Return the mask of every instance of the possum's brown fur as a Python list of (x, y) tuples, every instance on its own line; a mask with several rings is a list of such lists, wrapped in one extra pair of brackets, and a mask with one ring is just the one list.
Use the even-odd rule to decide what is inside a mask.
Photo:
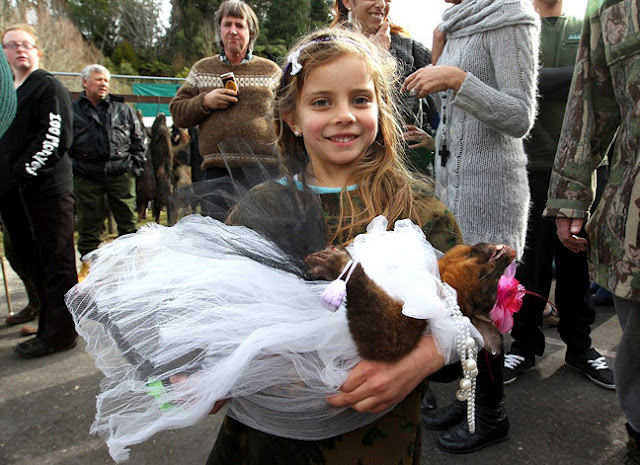
[[(402, 314), (402, 302), (394, 299), (368, 277), (359, 263), (347, 284), (347, 317), (350, 331), (361, 356), (370, 360), (392, 362), (405, 356), (417, 346), (426, 326), (426, 321), (408, 317)], [(498, 282), (505, 269), (515, 259), (515, 250), (503, 245), (479, 244), (474, 246), (457, 245), (439, 259), (441, 279), (456, 289), (461, 312), (468, 316), (483, 336), (487, 350), (494, 352), (500, 352), (500, 336), (488, 314), (495, 304)], [(345, 249), (332, 247), (310, 255), (306, 259), (311, 276), (333, 281), (342, 271), (351, 257)]]
[[(156, 184), (156, 192), (153, 201), (153, 213), (155, 222), (159, 222), (160, 214), (163, 208), (169, 206), (169, 199), (173, 191), (172, 173), (173, 161), (171, 134), (166, 122), (166, 117), (163, 113), (159, 113), (156, 117), (151, 130), (151, 139), (150, 146)], [(176, 223), (173, 218), (168, 218), (168, 224)], [(168, 217), (171, 216), (168, 212)]]
[(141, 125), (144, 130), (145, 136), (149, 142), (146, 149), (144, 170), (141, 175), (136, 177), (136, 207), (138, 214), (138, 221), (139, 223), (146, 218), (147, 209), (155, 197), (156, 193), (156, 182), (152, 156), (151, 139), (151, 130), (145, 127), (142, 112), (137, 109), (136, 114)]

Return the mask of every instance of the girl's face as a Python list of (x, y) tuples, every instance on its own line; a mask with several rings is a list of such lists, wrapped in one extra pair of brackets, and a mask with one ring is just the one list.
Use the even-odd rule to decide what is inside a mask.
[(311, 162), (307, 172), (316, 178), (317, 185), (325, 187), (341, 187), (354, 181), (351, 176), (353, 169), (374, 141), (378, 131), (378, 119), (379, 113), (374, 84), (365, 66), (363, 59), (355, 55), (345, 54), (311, 70), (307, 76), (297, 101), (295, 113), (283, 116), (286, 122), (294, 132), (301, 133)]
[(390, 0), (342, 0), (345, 6), (352, 11), (353, 19), (362, 25), (364, 34), (375, 34), (381, 26), (388, 18), (390, 6)]

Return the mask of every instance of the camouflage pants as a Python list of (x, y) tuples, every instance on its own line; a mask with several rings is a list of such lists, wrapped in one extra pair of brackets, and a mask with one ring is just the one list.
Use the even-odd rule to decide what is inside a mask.
[(227, 416), (220, 431), (206, 465), (419, 465), (421, 449), (421, 432), (419, 420), (420, 390), (416, 389), (389, 413), (377, 421), (360, 429), (331, 438), (317, 441), (303, 441), (278, 437), (255, 430)]

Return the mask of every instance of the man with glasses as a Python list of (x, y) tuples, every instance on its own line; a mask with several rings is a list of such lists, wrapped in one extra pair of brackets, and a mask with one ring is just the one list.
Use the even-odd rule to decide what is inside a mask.
[(67, 151), (72, 141), (72, 105), (70, 95), (63, 85), (49, 73), (39, 68), (41, 53), (37, 46), (37, 36), (34, 28), (25, 24), (17, 24), (7, 28), (2, 35), (2, 45), (13, 73), (18, 105), (15, 119), (0, 140), (0, 213), (17, 255), (34, 279), (41, 303), (37, 336), (17, 345), (13, 349), (22, 358), (39, 357), (75, 347), (77, 336), (72, 318), (65, 305), (64, 294), (77, 283), (76, 265), (73, 241), (74, 220), (71, 164)]

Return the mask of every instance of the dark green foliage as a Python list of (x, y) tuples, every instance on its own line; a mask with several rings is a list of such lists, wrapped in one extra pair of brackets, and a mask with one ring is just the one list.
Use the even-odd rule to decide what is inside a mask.
[(115, 48), (111, 56), (112, 62), (116, 65), (120, 65), (124, 61), (129, 62), (134, 68), (138, 68), (138, 56), (129, 42), (125, 40), (119, 43)]
[(268, 41), (264, 35), (261, 35), (258, 39), (254, 47), (254, 52), (255, 54), (272, 60), (281, 65), (288, 52), (289, 46), (283, 39), (279, 39)]
[(310, 22), (311, 30), (323, 27), (329, 24), (333, 17), (333, 2), (330, 0), (310, 0)]
[[(181, 73), (199, 59), (217, 53), (214, 35), (214, 16), (222, 0), (171, 0), (172, 10), (167, 28), (160, 26), (160, 5), (168, 0), (59, 0), (56, 4), (67, 14), (87, 39), (95, 45), (116, 68), (132, 69), (143, 75), (174, 76)], [(281, 63), (290, 46), (302, 35), (314, 29), (328, 25), (331, 20), (333, 0), (254, 0), (247, 2), (255, 11), (259, 19), (261, 32), (255, 44), (254, 53)]]
[(309, 0), (279, 0), (277, 1), (272, 1), (267, 13), (267, 18), (264, 24), (267, 39), (271, 42), (277, 39), (281, 39), (289, 46), (293, 44), (299, 37), (308, 31), (310, 10)]

